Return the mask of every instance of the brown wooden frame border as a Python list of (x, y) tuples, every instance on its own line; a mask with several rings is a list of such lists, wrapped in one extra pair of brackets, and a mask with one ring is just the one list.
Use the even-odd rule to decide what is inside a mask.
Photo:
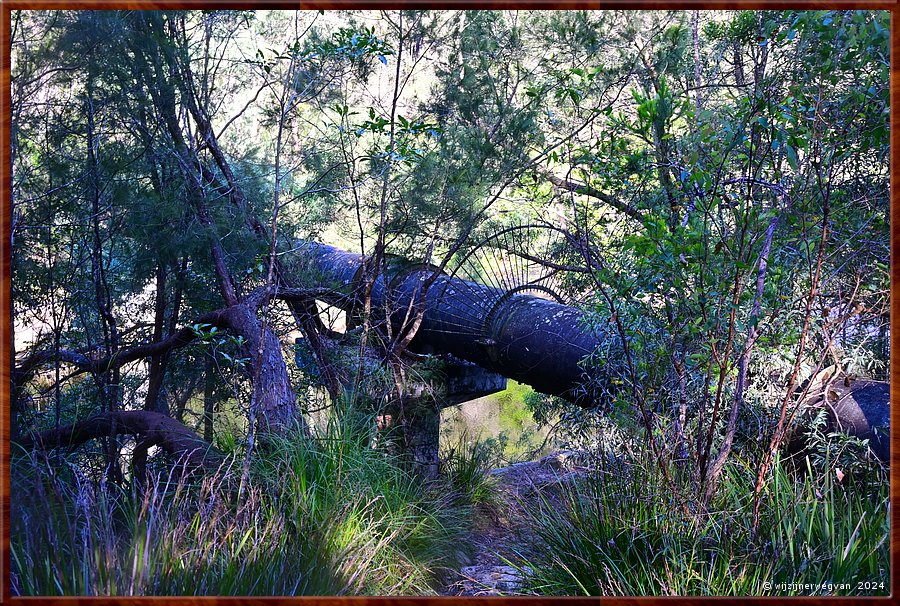
[[(771, 10), (794, 9), (845, 10), (886, 10), (891, 12), (890, 119), (891, 267), (891, 355), (890, 366), (891, 400), (891, 538), (891, 563), (890, 580), (892, 596), (900, 592), (900, 573), (897, 553), (900, 548), (900, 434), (897, 425), (900, 420), (900, 297), (895, 296), (900, 288), (900, 0), (842, 1), (780, 0), (539, 0), (303, 0), (293, 2), (282, 0), (87, 0), (0, 0), (0, 165), (0, 603), (74, 605), (99, 603), (110, 604), (179, 604), (194, 605), (283, 604), (300, 603), (327, 606), (398, 606), (402, 604), (511, 603), (533, 606), (554, 603), (595, 605), (601, 598), (564, 597), (560, 598), (416, 597), (132, 597), (106, 598), (74, 597), (11, 597), (9, 580), (10, 554), (8, 531), (10, 522), (9, 407), (11, 359), (8, 345), (12, 336), (10, 288), (10, 210), (11, 172), (9, 153), (11, 120), (10, 55), (10, 15), (12, 10), (101, 9), (155, 10), (160, 9), (202, 9), (206, 8), (311, 10), (346, 9), (488, 9), (561, 10), (566, 9)], [(746, 597), (739, 600), (749, 603), (857, 604), (861, 603), (884, 604), (893, 603), (892, 597)], [(667, 605), (681, 604), (698, 605), (709, 603), (730, 604), (735, 598), (707, 598), (629, 597), (603, 599), (603, 603)]]

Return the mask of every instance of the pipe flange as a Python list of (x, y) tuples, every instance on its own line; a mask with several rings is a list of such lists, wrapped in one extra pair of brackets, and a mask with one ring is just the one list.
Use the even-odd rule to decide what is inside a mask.
[(495, 322), (501, 310), (507, 306), (507, 304), (512, 297), (518, 294), (530, 292), (540, 292), (550, 296), (552, 300), (560, 304), (564, 304), (562, 297), (557, 293), (548, 287), (538, 284), (525, 284), (511, 289), (502, 294), (494, 303), (489, 311), (486, 315), (482, 324), (482, 338), (478, 341), (486, 346), (491, 346), (496, 343), (495, 335), (492, 329)]

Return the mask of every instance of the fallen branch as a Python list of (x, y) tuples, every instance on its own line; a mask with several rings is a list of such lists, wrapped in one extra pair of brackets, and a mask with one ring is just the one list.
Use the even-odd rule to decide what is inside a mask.
[(181, 423), (161, 413), (139, 410), (104, 412), (67, 426), (29, 434), (19, 439), (18, 444), (27, 449), (39, 448), (44, 450), (75, 447), (91, 440), (112, 435), (133, 435), (138, 437), (138, 442), (158, 445), (174, 458), (183, 460), (192, 468), (217, 468), (224, 461), (224, 455), (198, 435)]
[[(37, 369), (56, 360), (73, 365), (78, 371), (99, 374), (122, 366), (133, 361), (161, 354), (190, 343), (199, 336), (189, 325), (165, 339), (121, 350), (102, 358), (92, 358), (80, 352), (68, 350), (41, 350), (30, 355), (12, 370), (12, 381), (14, 385), (20, 386), (32, 378)], [(227, 328), (226, 310), (220, 310), (200, 316), (195, 322)]]

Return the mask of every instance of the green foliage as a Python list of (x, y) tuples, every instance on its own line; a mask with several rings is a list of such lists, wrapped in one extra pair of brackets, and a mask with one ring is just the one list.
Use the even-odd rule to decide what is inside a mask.
[(808, 465), (825, 473), (849, 477), (848, 482), (855, 482), (855, 490), (876, 494), (879, 490), (878, 483), (884, 480), (880, 472), (882, 464), (870, 451), (868, 441), (839, 431), (827, 431), (827, 412), (822, 409), (816, 409), (814, 418), (809, 420), (802, 432), (803, 453), (807, 460), (801, 463), (801, 471), (805, 471), (804, 467)]
[[(595, 296), (591, 300), (591, 323), (608, 338), (583, 362), (592, 378), (582, 388), (598, 405), (594, 415), (555, 406), (563, 418), (557, 432), (580, 444), (637, 439), (643, 432), (641, 405), (651, 412), (662, 444), (685, 438), (682, 454), (693, 461), (696, 477), (705, 477), (707, 463), (721, 451), (727, 458), (734, 437), (753, 456), (776, 422), (795, 360), (803, 381), (830, 350), (844, 368), (864, 368), (861, 374), (880, 376), (887, 317), (879, 264), (887, 255), (887, 141), (885, 137), (887, 80), (886, 12), (858, 11), (768, 11), (703, 15), (697, 41), (701, 63), (692, 63), (689, 13), (646, 13), (622, 17), (630, 36), (648, 35), (646, 48), (630, 53), (629, 99), (623, 96), (609, 114), (601, 113), (605, 133), (571, 147), (567, 160), (572, 175), (641, 212), (641, 220), (627, 221), (598, 212), (595, 199), (572, 197), (575, 218), (585, 221), (577, 236), (593, 243)], [(810, 312), (806, 310), (823, 229), (825, 233), (822, 274)], [(625, 61), (605, 55), (586, 67)], [(733, 406), (739, 410), (734, 424), (727, 420)], [(601, 427), (599, 415), (619, 428)], [(749, 371), (738, 381), (742, 358)], [(798, 350), (807, 318), (805, 347)], [(702, 87), (694, 90), (697, 69)]]
[(386, 65), (387, 61), (386, 57), (392, 55), (393, 51), (388, 43), (376, 35), (374, 26), (358, 28), (342, 27), (332, 34), (331, 39), (318, 45), (315, 52), (322, 54), (341, 56), (346, 56), (353, 60), (358, 60), (369, 55), (374, 55), (382, 63)]
[(497, 467), (510, 463), (529, 460), (545, 452), (555, 444), (548, 438), (549, 426), (555, 421), (554, 412), (545, 420), (530, 403), (535, 400), (540, 401), (543, 396), (524, 384), (509, 379), (505, 390), (459, 406), (445, 409), (442, 414), (441, 427), (441, 441), (451, 449), (463, 450), (467, 448), (484, 447), (494, 453), (490, 461)]
[(509, 380), (507, 389), (495, 396), (496, 401), (499, 408), (501, 426), (506, 429), (514, 430), (520, 433), (525, 429), (527, 425), (534, 421), (528, 408), (522, 405), (533, 391), (530, 387), (524, 384)]
[(17, 457), (13, 471), (22, 494), (14, 506), (12, 539), (13, 591), (23, 595), (304, 595), (432, 593), (446, 567), (456, 566), (455, 555), (466, 546), (461, 541), (471, 517), (473, 498), (484, 504), (489, 493), (477, 476), (481, 459), (460, 453), (450, 484), (425, 484), (403, 471), (390, 457), (347, 438), (348, 428), (333, 425), (314, 442), (297, 434), (268, 442), (266, 452), (253, 460), (251, 479), (240, 502), (236, 497), (240, 467), (228, 464), (214, 474), (200, 478), (177, 477), (177, 473), (159, 472), (143, 487), (120, 488), (96, 483), (73, 467), (60, 467), (26, 457)]
[(459, 435), (457, 442), (451, 446), (444, 446), (440, 457), (442, 461), (442, 471), (450, 485), (460, 494), (463, 501), (479, 507), (496, 508), (499, 504), (494, 480), (489, 473), (499, 459), (498, 454), (489, 442), (472, 438), (464, 432)]
[[(795, 476), (786, 465), (777, 464), (763, 499), (764, 516), (753, 538), (746, 509), (751, 503), (756, 470), (739, 463), (731, 464), (707, 512), (682, 512), (652, 461), (638, 464), (610, 463), (585, 480), (566, 485), (559, 505), (547, 500), (531, 515), (535, 530), (535, 556), (516, 563), (525, 574), (524, 593), (550, 595), (885, 595), (889, 592), (888, 555), (889, 546), (888, 487), (882, 470), (880, 486), (870, 497), (836, 482), (834, 474), (810, 464), (805, 475)], [(873, 582), (874, 587), (860, 589), (858, 583)], [(814, 589), (796, 585), (813, 584)]]

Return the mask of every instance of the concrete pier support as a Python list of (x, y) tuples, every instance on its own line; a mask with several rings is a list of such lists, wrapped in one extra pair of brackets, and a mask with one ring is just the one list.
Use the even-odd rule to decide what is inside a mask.
[[(412, 468), (425, 477), (433, 477), (438, 473), (439, 463), (440, 414), (442, 409), (506, 390), (507, 378), (449, 354), (439, 356), (439, 368), (430, 374), (429, 380), (408, 382), (400, 398), (380, 411), (376, 421), (377, 441), (393, 453), (407, 460)], [(295, 341), (295, 359), (298, 366), (312, 375), (316, 375), (315, 362), (303, 338)]]
[(407, 386), (409, 392), (398, 402), (388, 407), (385, 412), (389, 419), (384, 423), (383, 434), (398, 454), (407, 459), (413, 469), (424, 477), (435, 477), (439, 470), (440, 426), (440, 412), (444, 408), (496, 393), (506, 389), (506, 378), (468, 362), (449, 357), (444, 362), (439, 376), (428, 385), (414, 383)]

